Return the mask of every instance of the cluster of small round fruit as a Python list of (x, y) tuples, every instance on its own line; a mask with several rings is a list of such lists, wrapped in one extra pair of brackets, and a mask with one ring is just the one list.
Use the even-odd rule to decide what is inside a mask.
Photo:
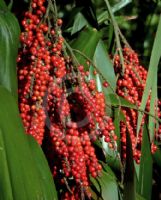
[[(39, 144), (41, 144), (43, 139), (45, 122), (45, 111), (43, 107), (43, 98), (45, 97), (47, 89), (49, 82), (53, 82), (53, 77), (49, 74), (54, 73), (56, 77), (62, 77), (66, 74), (65, 68), (65, 64), (63, 56), (61, 55), (61, 51), (63, 40), (61, 36), (57, 36), (55, 42), (55, 31), (49, 27), (45, 20), (43, 16), (46, 12), (46, 8), (44, 6), (45, 1), (38, 1), (34, 0), (31, 5), (32, 5), (32, 11), (27, 11), (23, 20), (22, 23), (24, 30), (21, 34), (20, 41), (21, 39), (22, 47), (19, 52), (18, 63), (18, 67), (19, 89), (18, 91), (19, 95), (19, 105), (23, 122), (27, 133), (31, 134), (35, 137)], [(62, 21), (57, 19), (57, 24), (61, 25)], [(54, 69), (50, 62), (54, 63)], [(54, 39), (54, 45), (52, 42)], [(54, 55), (56, 51), (56, 56)], [(50, 37), (46, 36), (50, 35)]]
[(75, 66), (72, 60), (67, 54), (64, 41), (61, 35), (61, 31), (62, 19), (55, 20), (53, 10), (54, 8), (51, 1), (41, 0), (32, 0), (30, 10), (25, 13), (22, 23), (23, 31), (20, 38), (21, 42), (21, 47), (19, 51), (18, 64), (18, 75), (19, 87), (18, 91), (19, 97), (19, 107), (23, 123), (27, 134), (33, 135), (40, 145), (42, 145), (47, 156), (53, 175), (58, 183), (67, 189), (64, 199), (79, 199), (78, 194), (83, 193), (89, 195), (88, 191), (89, 183), (89, 174), (94, 178), (100, 174), (102, 168), (98, 161), (94, 146), (96, 139), (104, 137), (104, 140), (108, 143), (110, 148), (115, 148), (117, 137), (114, 132), (114, 126), (112, 120), (105, 112), (105, 98), (103, 93), (97, 91), (95, 80), (89, 80), (89, 72), (84, 70), (83, 65)]
[[(138, 109), (141, 104), (141, 101), (143, 94), (146, 82), (147, 76), (147, 71), (144, 67), (140, 65), (137, 53), (136, 53), (132, 50), (129, 48), (125, 47), (123, 50), (124, 64), (124, 70), (123, 69), (121, 64), (119, 55), (114, 56), (114, 65), (115, 71), (119, 76), (117, 83), (117, 94), (138, 107)], [(137, 133), (137, 129), (138, 111), (135, 109), (122, 107), (122, 112), (124, 113), (126, 120), (126, 124), (122, 121), (120, 125), (121, 132), (122, 152), (122, 156), (125, 160), (126, 156), (126, 138), (127, 130), (129, 133), (131, 138), (133, 151), (133, 155), (136, 162), (138, 163), (140, 162), (141, 152), (141, 147), (143, 131), (143, 127), (144, 123), (146, 123), (148, 119), (146, 114), (144, 114), (140, 131), (137, 137)], [(157, 113), (158, 118), (160, 118), (161, 114), (160, 106), (160, 102), (158, 100), (158, 106), (155, 108)], [(146, 110), (145, 111), (149, 112), (150, 110), (150, 95), (146, 106)], [(161, 133), (161, 126), (159, 126), (159, 129), (155, 132), (157, 139)], [(152, 153), (153, 153), (157, 150), (156, 146), (152, 142), (151, 149)], [(125, 71), (124, 72), (122, 75), (122, 71)]]

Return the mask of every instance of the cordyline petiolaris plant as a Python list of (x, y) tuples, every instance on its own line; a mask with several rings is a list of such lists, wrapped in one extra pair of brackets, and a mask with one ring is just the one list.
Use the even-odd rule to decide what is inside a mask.
[[(57, 18), (56, 4), (49, 0), (32, 0), (28, 11), (24, 15), (24, 19), (22, 20), (21, 47), (19, 51), (18, 62), (18, 75), (19, 87), (18, 91), (19, 99), (19, 107), (24, 126), (27, 134), (31, 134), (44, 149), (53, 175), (60, 190), (60, 198), (64, 200), (90, 198), (91, 194), (89, 189), (90, 183), (90, 175), (94, 178), (101, 175), (102, 167), (99, 161), (99, 157), (96, 153), (94, 145), (95, 141), (102, 138), (112, 150), (117, 151), (117, 138), (112, 118), (106, 114), (106, 104), (103, 92), (98, 91), (95, 80), (89, 78), (89, 73), (82, 64), (78, 62), (68, 44), (62, 36), (61, 31), (62, 20)], [(122, 68), (119, 55), (114, 55), (114, 65), (115, 71), (118, 76), (117, 87), (117, 94), (139, 107), (140, 105), (147, 76), (147, 72), (140, 64), (136, 53), (130, 49), (125, 47), (123, 50), (124, 64), (124, 73), (122, 73)], [(142, 130), (143, 126), (141, 127), (138, 138), (136, 132), (137, 117), (138, 113), (136, 109), (121, 108), (125, 116), (126, 122), (120, 122), (121, 142), (121, 159), (124, 161), (126, 157), (126, 135), (128, 130), (132, 142), (133, 156), (137, 163), (139, 163), (141, 154)], [(157, 138), (161, 132), (161, 127), (155, 132)], [(152, 144), (151, 149), (152, 153), (156, 151), (156, 146)], [(159, 118), (161, 114), (159, 107), (156, 107)], [(147, 119), (145, 113), (142, 123), (142, 126)], [(108, 88), (108, 83), (104, 81), (103, 86)], [(149, 101), (145, 110), (149, 111)]]
[(104, 136), (105, 141), (108, 143), (110, 148), (116, 148), (116, 144), (117, 137), (114, 132), (114, 126), (112, 120), (105, 112), (105, 98), (103, 93), (97, 91), (95, 81), (88, 79), (89, 72), (84, 70), (83, 65), (77, 65), (73, 62), (73, 58), (67, 55), (66, 46), (61, 35), (61, 30), (62, 20), (56, 18), (55, 12), (55, 8), (52, 2), (34, 0), (31, 3), (30, 9), (24, 14), (24, 18), (22, 22), (23, 28), (21, 35), (21, 42), (22, 46), (19, 52), (18, 62), (19, 94), (19, 106), (26, 133), (33, 135), (40, 145), (42, 144), (45, 136), (48, 153), (48, 157), (52, 173), (55, 178), (62, 186), (67, 185), (67, 191), (61, 194), (61, 199), (78, 199), (83, 195), (91, 196), (88, 190), (89, 184), (89, 174), (93, 177), (100, 175), (102, 167), (99, 163), (93, 145), (93, 141)]

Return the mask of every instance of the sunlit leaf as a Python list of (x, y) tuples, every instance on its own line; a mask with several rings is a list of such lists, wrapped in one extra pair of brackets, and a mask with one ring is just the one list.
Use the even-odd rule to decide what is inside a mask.
[(139, 178), (138, 193), (143, 196), (146, 200), (150, 200), (151, 199), (152, 185), (152, 159), (151, 152), (150, 143), (148, 135), (148, 133), (146, 125), (144, 127), (143, 133), (143, 137), (141, 153), (141, 160), (140, 165)]
[[(15, 199), (18, 200), (37, 200), (41, 199), (48, 200), (56, 200), (54, 183), (50, 181), (51, 179), (51, 175), (49, 171), (49, 168), (46, 164), (45, 158), (42, 156), (42, 152), (40, 152), (40, 149), (35, 149), (38, 147), (34, 147), (34, 155), (28, 141), (27, 136), (24, 131), (23, 126), (19, 114), (16, 102), (14, 98), (4, 87), (0, 86), (0, 131), (0, 140), (1, 162), (0, 183), (1, 197), (4, 197), (3, 200)], [(39, 165), (42, 165), (42, 170), (45, 169), (44, 173), (40, 173), (40, 169), (38, 169), (38, 163), (39, 161)], [(39, 158), (33, 158), (36, 154)], [(35, 160), (40, 160), (37, 162), (35, 164)], [(12, 189), (12, 194), (10, 193)]]
[(87, 68), (89, 68), (88, 64), (87, 66), (87, 61), (89, 57), (92, 61), (96, 48), (97, 44), (98, 44), (99, 38), (100, 37), (98, 31), (95, 29), (91, 28), (87, 28), (87, 29), (80, 33), (79, 37), (74, 40), (71, 44), (71, 46), (72, 48), (78, 50), (74, 52), (75, 54), (77, 59), (81, 65), (83, 65)]
[[(157, 76), (158, 66), (159, 61), (161, 56), (161, 36), (160, 38), (161, 32), (161, 15), (160, 18), (156, 34), (152, 51), (150, 60), (148, 73), (147, 77), (146, 84), (143, 95), (140, 108), (141, 110), (145, 110), (146, 104), (152, 88), (153, 83), (154, 83)], [(137, 134), (138, 134), (140, 129), (142, 120), (143, 114), (139, 112), (138, 116), (137, 127)], [(156, 97), (151, 97), (154, 98)]]
[[(156, 77), (152, 85), (151, 99), (150, 104), (150, 113), (154, 116), (156, 116), (158, 114), (156, 110), (157, 106), (158, 106), (157, 101), (157, 77)], [(153, 117), (149, 116), (149, 121), (148, 125), (149, 129), (150, 141), (152, 142), (154, 138), (155, 129), (157, 131), (156, 127), (156, 123), (157, 123), (155, 119)]]
[(125, 121), (125, 119), (122, 112), (120, 108), (118, 107), (119, 108), (115, 108), (114, 111), (114, 119), (115, 133), (116, 134), (118, 138), (117, 143), (117, 148), (120, 153), (121, 153), (121, 142), (120, 127), (120, 123), (121, 121)]
[(115, 178), (114, 177), (110, 175), (110, 173), (103, 171), (102, 172), (101, 176), (95, 179), (91, 177), (90, 179), (92, 183), (96, 189), (99, 194), (100, 198), (101, 196), (103, 200), (119, 200), (118, 189), (117, 183)]
[(94, 62), (97, 67), (99, 71), (103, 76), (110, 86), (107, 89), (106, 87), (106, 92), (108, 89), (108, 93), (113, 93), (115, 91), (116, 87), (116, 79), (113, 66), (111, 61), (107, 53), (107, 51), (105, 47), (103, 42), (100, 40), (97, 46), (94, 56)]
[(76, 16), (74, 22), (71, 32), (71, 35), (81, 30), (84, 26), (88, 25), (88, 23), (84, 16), (83, 16), (81, 12), (79, 12)]
[(118, 11), (123, 8), (127, 5), (133, 1), (131, 0), (120, 0), (119, 2), (115, 4), (112, 8), (113, 13), (117, 11)]

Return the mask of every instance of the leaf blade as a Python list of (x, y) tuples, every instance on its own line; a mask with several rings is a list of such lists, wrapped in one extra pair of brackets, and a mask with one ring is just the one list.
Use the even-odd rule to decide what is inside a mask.
[(106, 173), (108, 172), (103, 170), (102, 173), (102, 175), (96, 179), (92, 178), (91, 179), (91, 180), (100, 196), (104, 200), (119, 200), (119, 196), (117, 183), (115, 178), (108, 173)]
[[(29, 145), (27, 140), (27, 136), (24, 131), (19, 114), (18, 110), (17, 105), (14, 98), (4, 87), (0, 86), (0, 127), (2, 131), (5, 146), (6, 150), (6, 155), (8, 163), (7, 162), (8, 166), (13, 194), (13, 199), (20, 200), (26, 200), (30, 199), (33, 200), (37, 200), (41, 199), (52, 200), (56, 197), (47, 198), (43, 188), (46, 188), (42, 185), (45, 183), (41, 181), (40, 174), (35, 166), (35, 162)], [(7, 198), (3, 200), (8, 200)], [(53, 187), (54, 189), (54, 184)]]
[(0, 128), (0, 161), (1, 165), (0, 176), (0, 194), (2, 199), (8, 199), (13, 200), (12, 187), (11, 188), (10, 176), (8, 168), (7, 160), (6, 155), (5, 147), (3, 137), (2, 131)]
[(76, 16), (74, 22), (71, 32), (71, 36), (72, 35), (81, 30), (84, 26), (88, 25), (88, 23), (84, 16), (83, 16), (81, 12), (79, 12)]
[[(147, 77), (146, 84), (142, 98), (142, 99), (140, 107), (141, 110), (145, 110), (146, 105), (149, 95), (151, 89), (156, 77), (157, 77), (158, 66), (161, 55), (161, 45), (160, 47), (161, 40), (161, 36), (160, 38), (161, 32), (161, 15), (159, 21), (159, 22), (157, 30), (156, 35), (154, 42), (152, 51), (150, 60), (148, 73)], [(143, 116), (143, 114), (142, 113), (138, 113), (137, 128), (137, 136), (138, 134), (140, 129)]]
[(105, 48), (104, 43), (100, 40), (97, 45), (96, 50), (94, 56), (94, 62), (97, 67), (99, 71), (103, 76), (108, 83), (109, 83), (110, 87), (106, 88), (106, 92), (108, 89), (108, 93), (113, 93), (116, 89), (116, 79), (113, 66), (112, 67), (112, 63), (107, 54), (107, 52)]
[(44, 186), (43, 185), (44, 194), (46, 195), (46, 199), (57, 199), (57, 195), (56, 190), (53, 179), (49, 170), (49, 167), (44, 154), (42, 151), (42, 150), (38, 144), (32, 136), (28, 135), (28, 141), (31, 148), (32, 154), (35, 161), (35, 164), (40, 175), (40, 180), (42, 181)]
[(141, 153), (141, 160), (140, 165), (139, 178), (138, 189), (138, 193), (144, 197), (145, 199), (149, 200), (151, 199), (152, 185), (152, 159), (150, 146), (150, 142), (148, 137), (148, 133), (146, 125), (144, 126), (143, 135), (143, 139)]
[(16, 67), (16, 60), (17, 58), (19, 41), (20, 29), (18, 22), (14, 15), (10, 12), (8, 11), (2, 0), (2, 6), (0, 10), (0, 36), (0, 61), (1, 65), (0, 70), (0, 84), (1, 84), (7, 88), (8, 90), (12, 92), (13, 96), (15, 96), (17, 100), (17, 82), (16, 74), (17, 76)]
[[(72, 48), (77, 50), (76, 52), (75, 50), (75, 54), (77, 58), (77, 59), (81, 65), (83, 65), (88, 69), (89, 67), (86, 62), (87, 60), (88, 59), (84, 57), (86, 56), (87, 57), (91, 59), (93, 59), (94, 53), (99, 40), (99, 35), (97, 30), (89, 27), (82, 32), (81, 32), (80, 36), (73, 41), (72, 40), (71, 46)], [(80, 53), (78, 52), (79, 50), (80, 52)], [(84, 56), (82, 55), (86, 55)]]

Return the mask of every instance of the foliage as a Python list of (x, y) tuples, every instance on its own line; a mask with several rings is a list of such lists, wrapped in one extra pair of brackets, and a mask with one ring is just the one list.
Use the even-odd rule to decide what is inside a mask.
[[(160, 61), (161, 53), (160, 44), (161, 18), (158, 14), (161, 8), (161, 1), (156, 1), (122, 0), (118, 1), (114, 0), (87, 0), (85, 1), (63, 0), (56, 1), (57, 11), (54, 17), (59, 17), (63, 19), (62, 34), (65, 40), (64, 46), (66, 54), (70, 56), (75, 66), (84, 65), (85, 71), (89, 71), (88, 81), (95, 80), (97, 90), (104, 93), (106, 102), (106, 112), (113, 120), (117, 137), (116, 148), (111, 149), (104, 139), (97, 139), (93, 145), (95, 149), (98, 159), (103, 169), (99, 176), (93, 178), (90, 174), (90, 191), (92, 195), (92, 199), (135, 200), (147, 199), (146, 200), (159, 198), (160, 190), (158, 184), (160, 180), (161, 157), (160, 142), (156, 136), (156, 132), (159, 128), (161, 120), (158, 114), (160, 103), (158, 99), (160, 87)], [(5, 1), (8, 6), (1, 0), (0, 5), (0, 92), (0, 158), (1, 162), (0, 177), (0, 198), (5, 200), (12, 199), (57, 199), (63, 191), (64, 188), (59, 186), (58, 180), (52, 180), (47, 161), (52, 161), (48, 158), (46, 146), (47, 140), (42, 144), (42, 150), (33, 138), (25, 134), (19, 115), (17, 105), (17, 92), (16, 59), (18, 54), (20, 27), (23, 12), (18, 5), (21, 4), (24, 12), (29, 6), (30, 1), (25, 1), (16, 0), (13, 2)], [(138, 105), (118, 94), (118, 79), (123, 77), (126, 68), (125, 53), (124, 46), (131, 48), (129, 44), (138, 52), (140, 62), (144, 64), (147, 70), (147, 75), (145, 87), (140, 96), (140, 103)], [(123, 157), (121, 123), (128, 127), (126, 115), (124, 110), (137, 113), (136, 136), (136, 140), (139, 139), (140, 130), (143, 132), (141, 143), (139, 147), (141, 154), (139, 161), (135, 160), (133, 153), (133, 142), (128, 128), (126, 134), (126, 144), (125, 157)], [(122, 70), (118, 76), (116, 70), (116, 59), (117, 55), (119, 58), (118, 62)], [(152, 154), (150, 149), (154, 150), (157, 144), (157, 151)], [(66, 183), (66, 189), (70, 192), (70, 185)], [(146, 107), (149, 100), (149, 111)], [(144, 126), (141, 119), (145, 119)], [(55, 5), (55, 1), (51, 2)], [(155, 174), (159, 174), (158, 178)], [(93, 74), (97, 71), (96, 75)]]
[(50, 173), (48, 164), (41, 149), (34, 140), (30, 138), (24, 134), (24, 130), (19, 114), (17, 103), (17, 98), (12, 98), (17, 96), (17, 90), (16, 83), (17, 85), (16, 74), (16, 60), (18, 48), (19, 28), (18, 24), (15, 18), (8, 10), (3, 1), (1, 1), (0, 8), (1, 6), (0, 19), (1, 45), (0, 51), (1, 53), (0, 60), (1, 58), (0, 89), (0, 157), (1, 161), (0, 178), (0, 198), (5, 200), (10, 199), (52, 199), (50, 200), (57, 199), (57, 196), (54, 184)]

